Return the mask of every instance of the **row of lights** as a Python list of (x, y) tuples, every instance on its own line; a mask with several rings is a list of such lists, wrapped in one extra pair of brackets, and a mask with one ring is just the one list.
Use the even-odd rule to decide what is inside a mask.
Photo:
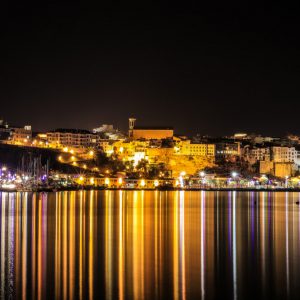
[[(145, 187), (146, 185), (146, 181), (143, 179), (140, 180), (140, 185), (141, 187)], [(89, 182), (92, 186), (93, 185), (95, 184), (95, 180), (92, 176), (89, 180)], [(107, 185), (111, 184), (110, 183), (110, 179), (109, 178), (105, 178), (104, 180), (104, 184)], [(122, 185), (123, 183), (123, 178), (119, 177), (118, 180), (118, 185)], [(159, 184), (159, 182), (158, 180), (154, 180), (154, 185), (156, 188)], [(85, 178), (82, 176), (79, 177), (79, 182), (83, 183), (83, 182)]]

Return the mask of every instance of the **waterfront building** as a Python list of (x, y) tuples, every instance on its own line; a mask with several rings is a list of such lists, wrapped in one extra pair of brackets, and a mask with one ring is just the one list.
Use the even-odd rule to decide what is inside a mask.
[(271, 147), (271, 160), (275, 161), (273, 162), (286, 163), (296, 163), (298, 154), (296, 149), (294, 148), (296, 147), (288, 147), (275, 146)]
[(176, 145), (174, 148), (175, 154), (180, 155), (201, 156), (209, 157), (213, 157), (214, 159), (216, 152), (216, 148), (215, 144), (198, 143), (194, 143), (189, 140), (179, 140), (181, 141), (177, 141)]
[(240, 142), (220, 142), (216, 143), (216, 160), (221, 160), (223, 159), (230, 160), (238, 156), (241, 156), (241, 149)]

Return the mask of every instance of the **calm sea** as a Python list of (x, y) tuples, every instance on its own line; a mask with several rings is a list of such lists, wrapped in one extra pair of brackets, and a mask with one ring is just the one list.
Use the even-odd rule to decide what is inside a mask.
[(300, 299), (300, 207), (297, 203), (300, 199), (300, 193), (276, 192), (190, 192), (178, 191), (170, 192), (148, 191), (82, 191), (78, 192), (38, 193), (0, 193), (0, 299), (213, 299)]

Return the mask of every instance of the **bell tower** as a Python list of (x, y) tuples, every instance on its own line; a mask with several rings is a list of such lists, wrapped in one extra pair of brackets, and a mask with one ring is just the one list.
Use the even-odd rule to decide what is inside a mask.
[(129, 130), (128, 134), (131, 139), (133, 136), (133, 131), (135, 124), (136, 119), (134, 118), (129, 118)]

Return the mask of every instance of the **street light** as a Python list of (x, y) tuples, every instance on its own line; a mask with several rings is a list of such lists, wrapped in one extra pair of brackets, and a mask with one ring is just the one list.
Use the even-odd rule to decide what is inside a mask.
[(232, 177), (235, 178), (238, 176), (238, 173), (234, 171), (233, 173), (232, 171)]
[(179, 179), (180, 187), (183, 188), (184, 186), (184, 177), (186, 174), (185, 170), (184, 172), (183, 170), (180, 174)]

